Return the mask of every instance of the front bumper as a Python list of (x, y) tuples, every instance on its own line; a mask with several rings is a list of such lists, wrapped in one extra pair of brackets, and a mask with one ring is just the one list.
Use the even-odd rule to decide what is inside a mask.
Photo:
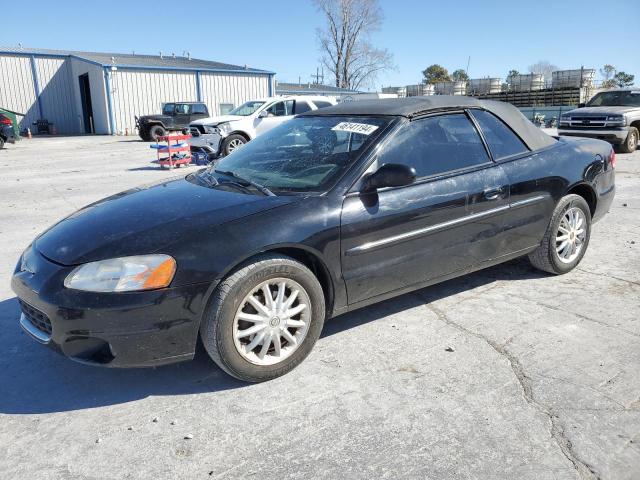
[(50, 261), (31, 248), (29, 257), (28, 270), (21, 271), (19, 265), (14, 273), (11, 284), (21, 306), (20, 322), (23, 329), (37, 341), (78, 362), (113, 367), (136, 367), (153, 366), (172, 363), (193, 358), (198, 331), (210, 284), (198, 284), (141, 292), (105, 293), (84, 292), (65, 288), (62, 281), (74, 267), (62, 266)]
[(192, 136), (189, 140), (190, 145), (193, 147), (201, 148), (206, 150), (210, 153), (215, 153), (216, 155), (219, 151), (222, 138), (220, 134), (215, 133), (213, 134), (201, 134), (197, 136)]
[(626, 140), (628, 133), (628, 127), (624, 127), (601, 129), (585, 129), (569, 128), (560, 126), (558, 129), (558, 136), (571, 136), (593, 138), (607, 141), (613, 144), (620, 144)]
[(17, 138), (14, 129), (12, 125), (6, 125), (8, 126), (3, 126), (0, 130), (0, 134), (5, 138), (7, 143), (11, 143), (13, 144), (15, 143)]

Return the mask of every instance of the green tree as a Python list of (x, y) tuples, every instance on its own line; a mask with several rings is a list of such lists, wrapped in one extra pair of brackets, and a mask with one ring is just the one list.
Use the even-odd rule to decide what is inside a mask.
[(427, 84), (434, 84), (440, 82), (446, 81), (450, 81), (451, 79), (448, 73), (447, 69), (438, 64), (433, 64), (425, 69), (422, 73), (424, 78), (423, 82)]
[(508, 73), (507, 76), (507, 80), (514, 76), (520, 75), (520, 73), (519, 71), (515, 69), (511, 69)]
[(459, 69), (454, 71), (451, 75), (451, 79), (454, 81), (464, 82), (468, 82), (469, 81), (469, 77), (465, 70), (461, 69)]
[(628, 74), (622, 71), (615, 73), (614, 79), (618, 87), (624, 87), (633, 85), (635, 76), (631, 74)]

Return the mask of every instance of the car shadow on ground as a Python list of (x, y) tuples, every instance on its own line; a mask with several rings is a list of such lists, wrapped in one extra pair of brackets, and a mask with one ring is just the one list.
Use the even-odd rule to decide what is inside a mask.
[[(194, 361), (150, 369), (113, 369), (82, 365), (69, 360), (55, 352), (38, 344), (21, 331), (17, 321), (19, 309), (17, 298), (0, 301), (0, 349), (3, 353), (0, 359), (0, 414), (37, 414), (68, 411), (119, 404), (157, 395), (185, 395), (226, 390), (244, 387), (248, 385), (225, 374), (209, 359), (203, 348), (198, 348)], [(518, 260), (439, 284), (343, 315), (327, 322), (322, 337), (334, 335), (398, 312), (500, 280), (537, 278), (543, 275), (531, 268), (526, 261)]]

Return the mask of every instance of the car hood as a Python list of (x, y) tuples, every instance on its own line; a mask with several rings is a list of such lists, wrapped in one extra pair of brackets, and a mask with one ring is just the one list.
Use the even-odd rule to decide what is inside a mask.
[(565, 114), (580, 115), (592, 115), (594, 116), (608, 114), (623, 114), (632, 111), (639, 111), (640, 109), (639, 107), (622, 106), (601, 106), (599, 107), (586, 107), (575, 109), (565, 113)]
[(231, 192), (202, 186), (181, 178), (122, 192), (87, 206), (59, 222), (40, 235), (35, 242), (36, 249), (47, 258), (63, 265), (73, 265), (110, 258), (156, 252), (169, 245), (188, 240), (196, 232), (206, 232), (226, 222), (295, 201), (295, 197), (263, 196)]
[(228, 122), (233, 121), (240, 120), (248, 118), (247, 116), (227, 115), (223, 115), (221, 116), (209, 117), (197, 120), (192, 122), (191, 125), (201, 125), (214, 126), (224, 122)]

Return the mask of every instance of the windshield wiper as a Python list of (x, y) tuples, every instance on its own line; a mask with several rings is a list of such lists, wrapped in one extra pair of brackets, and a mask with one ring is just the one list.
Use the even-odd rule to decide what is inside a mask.
[(252, 186), (261, 193), (266, 196), (277, 196), (273, 192), (266, 187), (250, 180), (244, 178), (231, 171), (227, 171), (215, 170), (215, 173), (217, 173), (231, 177), (237, 180), (241, 183), (247, 184), (244, 186)]

